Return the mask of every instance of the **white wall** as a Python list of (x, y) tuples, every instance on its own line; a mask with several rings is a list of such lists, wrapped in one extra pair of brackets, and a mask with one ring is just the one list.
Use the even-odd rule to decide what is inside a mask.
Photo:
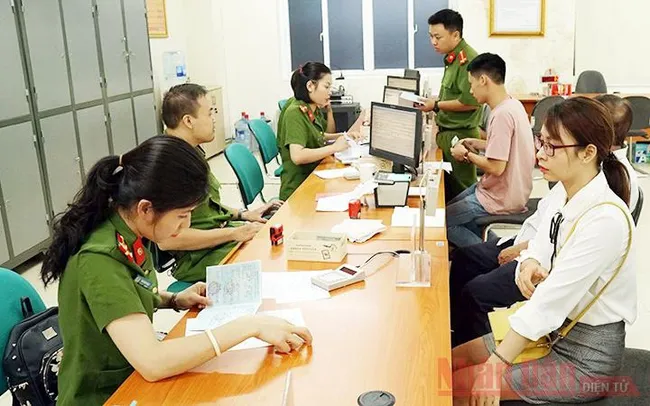
[(576, 75), (585, 70), (598, 70), (604, 75), (610, 91), (619, 91), (623, 93), (650, 93), (650, 46), (648, 42), (647, 23), (650, 12), (650, 1), (646, 0), (578, 0), (576, 7)]
[[(186, 52), (188, 71), (192, 81), (208, 85), (216, 84), (224, 86), (224, 101), (226, 113), (226, 134), (231, 134), (232, 126), (242, 111), (247, 111), (255, 119), (261, 110), (273, 117), (277, 109), (277, 101), (291, 95), (286, 59), (289, 54), (283, 45), (288, 30), (284, 25), (286, 11), (281, 9), (282, 0), (185, 0), (183, 7), (180, 0), (167, 0), (167, 13), (170, 39), (151, 39), (155, 76), (162, 77), (162, 51), (180, 47)], [(455, 0), (451, 3), (462, 13), (465, 21), (465, 39), (479, 52), (494, 52), (500, 54), (508, 63), (507, 86), (513, 94), (539, 91), (539, 77), (547, 67), (554, 67), (567, 82), (572, 80), (573, 54), (573, 38), (575, 17), (574, 0), (547, 0), (547, 17), (546, 36), (541, 38), (488, 38), (488, 14), (489, 0)], [(347, 92), (365, 107), (372, 101), (381, 99), (386, 73), (346, 73)], [(434, 93), (438, 90), (443, 71), (439, 69), (424, 73), (429, 80)]]

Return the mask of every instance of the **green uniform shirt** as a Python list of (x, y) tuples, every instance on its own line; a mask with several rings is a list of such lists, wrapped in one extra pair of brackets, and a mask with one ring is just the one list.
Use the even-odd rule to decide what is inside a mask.
[(318, 165), (320, 161), (302, 165), (295, 164), (291, 159), (289, 147), (292, 144), (297, 144), (306, 148), (315, 149), (323, 147), (325, 143), (324, 133), (327, 127), (327, 120), (320, 109), (313, 112), (308, 104), (300, 100), (290, 99), (285, 108), (281, 113), (279, 119), (277, 141), (283, 164), (283, 170), (281, 177), (280, 200), (286, 200), (297, 189)]
[[(439, 93), (439, 101), (448, 101), (457, 100), (463, 104), (468, 105), (478, 106), (476, 99), (471, 95), (467, 67), (472, 60), (477, 56), (477, 52), (466, 43), (463, 39), (452, 52), (445, 57), (445, 70)], [(481, 109), (478, 108), (472, 111), (460, 112), (450, 112), (440, 110), (436, 115), (436, 124), (442, 129), (469, 129), (478, 127), (481, 116)], [(447, 62), (450, 54), (455, 56), (451, 63)]]
[[(237, 242), (229, 242), (213, 248), (191, 251), (174, 251), (177, 266), (172, 275), (179, 281), (190, 282), (205, 281), (206, 277), (206, 267), (219, 264), (224, 257), (234, 248)], [(218, 228), (222, 228), (234, 225), (229, 222), (236, 215), (221, 204), (220, 194), (219, 189), (222, 187), (210, 170), (209, 177), (209, 191), (207, 199), (193, 210), (191, 214), (191, 228), (202, 230), (208, 230)]]
[(60, 367), (58, 383), (58, 405), (102, 405), (134, 370), (115, 345), (104, 328), (113, 321), (134, 313), (144, 313), (152, 320), (154, 310), (161, 304), (153, 260), (149, 249), (144, 248), (146, 258), (141, 267), (130, 261), (118, 248), (117, 233), (124, 237), (128, 247), (132, 247), (136, 237), (118, 214), (114, 214), (91, 233), (77, 253), (70, 258), (60, 281), (58, 293), (59, 319), (64, 345), (64, 356)]

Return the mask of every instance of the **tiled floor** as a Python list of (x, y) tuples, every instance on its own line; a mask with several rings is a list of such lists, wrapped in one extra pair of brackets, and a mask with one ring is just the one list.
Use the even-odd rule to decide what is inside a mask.
[[(643, 294), (643, 287), (650, 286), (650, 273), (645, 270), (642, 242), (646, 241), (645, 237), (650, 237), (650, 211), (647, 204), (641, 215), (636, 234), (636, 261), (639, 298), (638, 318), (635, 324), (628, 326), (626, 343), (628, 347), (650, 349), (647, 337), (650, 333), (650, 295)], [(210, 159), (210, 166), (222, 185), (222, 197), (224, 204), (236, 208), (243, 207), (237, 184), (237, 178), (222, 154)], [(53, 285), (45, 289), (40, 279), (40, 261), (37, 259), (22, 266), (17, 270), (29, 281), (33, 284), (48, 306), (55, 306), (57, 302), (57, 286)], [(157, 331), (169, 331), (178, 321), (182, 317), (182, 313), (165, 310), (157, 312), (154, 317), (154, 326)], [(278, 196), (280, 179), (266, 176), (264, 194), (269, 199)], [(540, 197), (549, 191), (546, 182), (537, 174), (534, 182), (533, 197)], [(650, 196), (650, 177), (645, 177), (638, 180), (646, 196)], [(158, 274), (159, 282), (162, 289), (169, 285), (174, 279), (165, 274)], [(0, 397), (0, 406), (11, 406), (10, 397), (6, 394)], [(278, 164), (273, 162), (268, 165), (269, 173), (273, 173)], [(251, 207), (259, 206), (262, 202), (258, 200)]]

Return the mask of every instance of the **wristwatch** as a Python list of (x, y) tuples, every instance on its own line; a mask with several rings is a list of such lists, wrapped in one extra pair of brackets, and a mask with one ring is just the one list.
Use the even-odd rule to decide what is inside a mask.
[(439, 102), (437, 99), (434, 103), (433, 112), (437, 114), (440, 110), (439, 106)]
[(243, 214), (249, 210), (247, 209), (239, 209), (237, 213), (236, 221), (237, 220), (243, 220)]

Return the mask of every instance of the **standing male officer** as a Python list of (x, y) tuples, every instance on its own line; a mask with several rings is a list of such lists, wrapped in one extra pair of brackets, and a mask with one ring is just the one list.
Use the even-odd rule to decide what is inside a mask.
[(437, 144), (443, 151), (444, 160), (452, 164), (453, 172), (445, 177), (447, 196), (448, 202), (477, 181), (476, 168), (473, 164), (459, 162), (452, 158), (450, 150), (460, 140), (466, 138), (479, 138), (479, 124), (481, 117), (481, 110), (476, 100), (471, 94), (467, 68), (468, 64), (477, 56), (477, 52), (465, 42), (462, 36), (463, 30), (463, 17), (457, 12), (450, 9), (442, 9), (428, 19), (430, 39), (435, 51), (445, 55), (445, 70), (437, 100), (429, 99), (420, 109), (424, 111), (435, 111), (438, 130), (436, 140)]

